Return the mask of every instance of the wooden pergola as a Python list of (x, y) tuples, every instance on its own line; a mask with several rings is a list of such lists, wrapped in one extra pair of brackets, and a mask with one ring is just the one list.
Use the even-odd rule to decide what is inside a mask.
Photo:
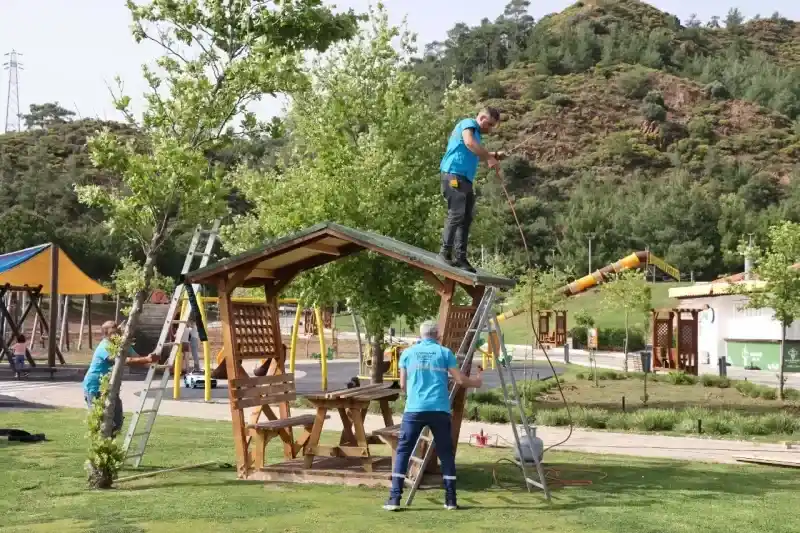
[[(302, 448), (294, 438), (291, 425), (309, 427), (307, 420), (297, 420), (288, 427), (281, 427), (281, 420), (291, 420), (289, 402), (294, 396), (294, 379), (286, 371), (278, 314), (278, 301), (281, 291), (301, 273), (365, 250), (405, 263), (417, 269), (440, 297), (438, 320), (442, 344), (457, 352), (487, 285), (508, 288), (515, 286), (515, 281), (479, 270), (473, 273), (447, 265), (431, 252), (375, 233), (358, 230), (327, 221), (187, 274), (183, 282), (210, 285), (217, 287), (227, 375), (233, 379), (229, 388), (237, 465), (238, 477), (249, 477), (253, 455), (248, 449), (251, 438), (257, 437), (255, 429), (259, 417), (263, 412), (273, 425), (267, 429), (284, 440), (284, 457), (294, 459)], [(281, 383), (279, 388), (284, 396), (279, 398), (277, 416), (272, 413), (267, 400), (277, 398), (275, 394), (262, 391), (268, 382), (259, 383), (262, 392), (244, 392), (241, 387), (256, 386), (255, 379), (245, 375), (241, 364), (243, 359), (273, 359), (267, 377), (275, 376), (271, 383)], [(240, 287), (264, 287), (266, 297), (264, 305), (242, 305), (232, 301), (233, 291)], [(458, 441), (466, 396), (462, 388), (453, 404), (453, 440)], [(459, 285), (473, 299), (469, 305), (456, 305), (453, 298)], [(251, 414), (249, 424), (245, 419), (244, 406), (258, 406), (257, 395), (262, 399), (261, 407)]]

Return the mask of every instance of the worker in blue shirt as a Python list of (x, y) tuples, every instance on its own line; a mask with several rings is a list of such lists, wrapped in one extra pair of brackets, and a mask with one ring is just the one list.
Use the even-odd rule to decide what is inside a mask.
[[(480, 160), (485, 161), (490, 169), (498, 170), (500, 152), (489, 152), (481, 143), (482, 134), (488, 134), (500, 122), (500, 113), (496, 108), (486, 107), (474, 118), (463, 119), (455, 127), (450, 136), (445, 154), (440, 165), (442, 194), (447, 202), (448, 212), (443, 231), (441, 248), (439, 256), (447, 264), (473, 272), (476, 270), (467, 261), (467, 246), (470, 226), (472, 222), (475, 199), (473, 183)], [(451, 257), (455, 248), (455, 258)]]
[[(89, 367), (83, 381), (84, 398), (88, 409), (92, 409), (94, 401), (100, 397), (101, 378), (113, 370), (114, 360), (109, 352), (111, 338), (121, 334), (119, 326), (113, 321), (107, 321), (102, 324), (101, 329), (104, 338), (98, 345), (95, 350)], [(153, 364), (158, 362), (159, 358), (156, 354), (141, 357), (129, 346), (129, 354), (125, 361), (128, 366), (140, 366)], [(116, 434), (123, 426), (123, 412), (121, 400), (118, 399), (114, 406), (114, 424), (113, 433)]]
[(451, 350), (438, 344), (438, 325), (431, 320), (422, 324), (420, 330), (421, 341), (402, 352), (399, 364), (401, 388), (406, 391), (406, 401), (392, 478), (392, 488), (384, 509), (391, 511), (398, 510), (411, 454), (423, 428), (428, 426), (433, 436), (436, 453), (440, 459), (445, 495), (445, 509), (457, 510), (455, 461), (451, 428), (451, 408), (448, 385), (448, 375), (460, 386), (479, 388), (482, 384), (480, 368), (476, 377), (465, 376), (458, 368), (456, 358)]

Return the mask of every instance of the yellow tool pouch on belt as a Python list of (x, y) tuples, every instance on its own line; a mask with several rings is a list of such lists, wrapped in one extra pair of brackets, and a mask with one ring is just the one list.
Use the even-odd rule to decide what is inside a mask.
[(450, 186), (453, 188), (458, 188), (459, 182), (458, 184), (458, 180), (454, 178), (450, 180)]

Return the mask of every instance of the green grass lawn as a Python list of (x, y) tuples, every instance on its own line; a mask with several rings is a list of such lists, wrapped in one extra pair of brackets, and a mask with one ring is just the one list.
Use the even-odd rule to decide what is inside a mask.
[[(575, 324), (571, 318), (577, 311), (585, 310), (595, 317), (597, 328), (622, 328), (624, 324), (624, 316), (620, 313), (606, 308), (600, 290), (596, 289), (573, 297), (567, 300), (565, 307), (568, 312), (568, 328), (572, 328)], [(507, 343), (512, 344), (531, 344), (531, 334), (530, 319), (526, 313), (511, 318), (501, 324)], [(652, 298), (651, 307), (656, 308), (672, 307), (677, 304), (677, 300), (669, 298), (668, 293), (670, 288), (688, 285), (688, 283), (668, 282), (651, 283)], [(341, 331), (354, 331), (351, 315), (337, 315), (335, 323), (337, 328)], [(416, 334), (401, 317), (391, 326), (395, 328), (396, 335), (412, 335)], [(643, 318), (631, 319), (631, 327), (643, 329)], [(551, 319), (551, 328), (555, 327), (554, 319)]]
[[(800, 480), (795, 471), (753, 466), (731, 466), (548, 452), (546, 458), (551, 476), (566, 480), (590, 480), (592, 485), (554, 490), (552, 503), (546, 503), (540, 494), (529, 494), (520, 487), (517, 469), (496, 461), (509, 455), (507, 450), (479, 449), (462, 446), (458, 451), (460, 512), (445, 512), (441, 508), (440, 490), (420, 492), (412, 509), (394, 514), (380, 510), (386, 490), (332, 486), (262, 484), (235, 480), (232, 468), (216, 467), (167, 474), (120, 484), (115, 490), (101, 492), (87, 491), (82, 463), (84, 458), (84, 410), (64, 410), (0, 412), (0, 426), (47, 433), (48, 443), (18, 444), (0, 440), (0, 513), (3, 532), (43, 532), (48, 531), (122, 533), (147, 532), (323, 532), (374, 533), (407, 531), (479, 533), (484, 531), (583, 533), (652, 533), (758, 531), (785, 533), (800, 531)], [(146, 459), (149, 467), (167, 467), (210, 460), (233, 462), (230, 423), (160, 417)], [(491, 471), (495, 468), (503, 489), (493, 483)]]

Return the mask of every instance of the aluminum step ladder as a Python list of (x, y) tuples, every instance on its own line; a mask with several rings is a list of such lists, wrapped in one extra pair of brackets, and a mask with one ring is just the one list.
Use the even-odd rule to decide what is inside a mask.
[[(516, 449), (520, 460), (513, 460), (520, 468), (527, 488), (530, 493), (533, 487), (543, 491), (547, 501), (551, 498), (550, 492), (547, 486), (544, 471), (541, 460), (534, 447), (534, 435), (531, 430), (519, 392), (501, 329), (497, 317), (493, 315), (490, 320), (490, 327), (497, 335), (500, 353), (494, 355), (506, 407), (513, 432)], [(526, 461), (524, 448), (528, 448), (534, 464), (538, 481), (529, 475), (527, 466), (531, 466)], [(527, 447), (521, 444), (517, 420), (519, 419), (524, 430), (524, 434), (527, 438)], [(504, 376), (507, 371), (508, 379)]]
[[(139, 404), (134, 413), (123, 444), (124, 462), (129, 463), (135, 468), (140, 466), (165, 392), (169, 389), (170, 372), (177, 354), (181, 347), (181, 343), (191, 311), (192, 305), (180, 305), (187, 299), (186, 286), (180, 282), (175, 288), (156, 348), (153, 353), (162, 354), (165, 347), (170, 347), (170, 354), (165, 364), (150, 366), (145, 379), (143, 388), (140, 394)], [(198, 226), (194, 233), (181, 271), (182, 275), (207, 265), (217, 242), (221, 221), (217, 219), (210, 230), (204, 230)], [(174, 323), (178, 325), (173, 341), (168, 341)], [(190, 287), (196, 293), (200, 286), (196, 284)], [(197, 258), (201, 259), (198, 266), (193, 265)], [(180, 318), (174, 319), (180, 307)], [(155, 377), (158, 372), (162, 373), (159, 380)], [(173, 379), (180, 379), (180, 375), (176, 374)]]
[[(481, 333), (490, 331), (490, 322), (494, 322), (494, 327), (501, 341), (501, 352), (506, 355), (506, 348), (502, 341), (502, 334), (493, 311), (493, 306), (497, 293), (496, 287), (487, 287), (456, 355), (465, 357), (460, 367), (462, 374), (470, 370), (475, 351), (478, 346)], [(416, 493), (420, 486), (426, 470), (433, 456), (435, 445), (431, 431), (427, 426), (421, 433), (411, 453), (405, 485), (410, 487), (405, 506), (410, 506)], [(513, 376), (510, 372), (513, 386), (509, 399), (505, 384), (505, 377), (500, 369), (500, 376), (506, 404), (512, 421), (514, 420), (511, 407), (515, 404), (521, 412), (521, 416), (532, 453), (533, 449), (531, 434)], [(539, 481), (529, 478), (524, 464), (519, 464), (529, 492), (532, 485), (544, 491), (545, 497), (549, 500), (550, 496), (538, 457), (534, 455), (536, 463)], [(458, 383), (453, 382), (450, 387), (449, 397), (451, 405), (459, 389)], [(519, 436), (516, 426), (512, 424), (517, 450), (521, 450)], [(426, 450), (422, 454), (423, 442), (428, 443)], [(501, 358), (494, 354), (499, 363)]]

